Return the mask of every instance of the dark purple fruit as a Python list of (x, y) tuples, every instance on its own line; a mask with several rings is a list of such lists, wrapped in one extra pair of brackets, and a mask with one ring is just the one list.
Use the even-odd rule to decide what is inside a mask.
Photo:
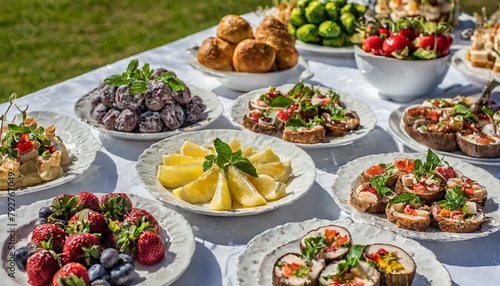
[(102, 265), (104, 268), (109, 269), (113, 268), (115, 266), (119, 259), (119, 253), (117, 249), (113, 248), (108, 248), (103, 250), (100, 257), (100, 261)]
[(28, 244), (28, 245), (20, 247), (14, 251), (14, 260), (16, 264), (19, 269), (24, 271), (26, 267), (26, 263), (29, 256), (35, 252), (38, 248), (38, 246), (34, 244)]
[(49, 207), (43, 207), (39, 209), (39, 218), (49, 219), (47, 218), (55, 212)]

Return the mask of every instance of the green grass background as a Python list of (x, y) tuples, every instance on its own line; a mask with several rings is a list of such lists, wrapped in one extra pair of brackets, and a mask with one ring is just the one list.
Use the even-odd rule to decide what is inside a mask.
[[(198, 31), (214, 26), (225, 14), (243, 14), (251, 11), (259, 6), (272, 5), (272, 0), (211, 0), (207, 1), (191, 0), (176, 1), (172, 0), (82, 0), (78, 1), (68, 0), (2, 0), (0, 7), (0, 102), (5, 102), (12, 92), (22, 96), (140, 52), (160, 46)], [(499, 5), (497, 0), (460, 0), (463, 10), (470, 13), (486, 6), (490, 14)]]

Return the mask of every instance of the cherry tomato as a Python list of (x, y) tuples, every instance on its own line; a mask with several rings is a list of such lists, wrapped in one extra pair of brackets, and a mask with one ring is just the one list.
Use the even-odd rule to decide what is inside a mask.
[(437, 41), (436, 48), (438, 55), (443, 56), (445, 56), (449, 54), (450, 44), (448, 38), (444, 36), (437, 36)]
[(429, 114), (430, 119), (434, 121), (438, 121), (440, 116), (436, 110), (431, 110)]
[(377, 190), (372, 186), (369, 186), (364, 188), (359, 192), (368, 192), (374, 194), (378, 196)]
[(415, 44), (416, 48), (421, 48), (429, 50), (433, 50), (434, 49), (435, 37), (434, 35), (430, 35), (426, 36), (418, 37)]
[(384, 42), (384, 40), (378, 36), (371, 36), (364, 40), (362, 44), (362, 48), (365, 52), (370, 53), (376, 55), (380, 55), (381, 53), (382, 46)]
[(379, 27), (378, 29), (378, 33), (381, 38), (387, 38), (391, 36), (392, 34), (389, 30), (385, 28)]
[(411, 41), (413, 41), (417, 36), (417, 34), (412, 30), (407, 28), (405, 29), (400, 29), (397, 34), (398, 35), (403, 36), (407, 38)]
[(410, 49), (412, 44), (411, 43), (409, 39), (403, 36), (396, 35), (390, 37), (384, 41), (382, 48), (383, 51), (387, 57), (394, 57), (394, 53), (395, 54), (402, 56), (406, 56), (404, 55), (403, 54), (405, 49), (409, 50)]
[(30, 141), (29, 136), (28, 134), (22, 133), (21, 134), (19, 142), (15, 143), (14, 145), (14, 149), (16, 149), (21, 153), (25, 153), (32, 150), (33, 148), (33, 143)]
[(382, 167), (378, 165), (376, 165), (369, 167), (365, 172), (366, 174), (370, 176), (374, 176), (376, 175), (385, 173), (385, 171)]

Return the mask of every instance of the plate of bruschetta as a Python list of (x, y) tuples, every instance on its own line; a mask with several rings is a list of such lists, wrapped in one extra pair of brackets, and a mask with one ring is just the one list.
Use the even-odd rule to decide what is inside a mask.
[(369, 133), (376, 126), (376, 118), (372, 110), (365, 104), (353, 96), (337, 92), (331, 88), (308, 85), (301, 81), (296, 84), (289, 84), (281, 86), (255, 90), (242, 95), (234, 102), (231, 112), (231, 118), (234, 124), (245, 131), (270, 135), (295, 144), (302, 148), (316, 148), (338, 146), (349, 144)]

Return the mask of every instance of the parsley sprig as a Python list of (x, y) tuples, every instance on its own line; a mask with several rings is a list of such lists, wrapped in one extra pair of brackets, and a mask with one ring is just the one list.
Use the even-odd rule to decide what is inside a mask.
[(443, 161), (439, 158), (437, 154), (436, 154), (430, 149), (428, 149), (426, 160), (427, 161), (423, 162), (419, 159), (414, 160), (414, 169), (413, 173), (418, 181), (425, 175), (433, 173), (435, 168), (438, 166), (442, 166), (443, 165)]
[(467, 208), (465, 206), (467, 199), (463, 187), (459, 186), (455, 186), (452, 190), (447, 190), (445, 196), (445, 200), (444, 200), (437, 202), (443, 209), (452, 210), (450, 211), (456, 210), (460, 210), (461, 208), (466, 216), (467, 212)]
[(421, 200), (419, 196), (413, 193), (407, 192), (409, 193), (404, 193), (397, 196), (396, 196), (390, 200), (389, 205), (389, 206), (400, 203), (405, 203), (410, 204), (414, 206), (419, 205), (421, 202)]
[[(134, 59), (128, 64), (126, 71), (121, 74), (112, 75), (104, 79), (104, 83), (111, 86), (118, 86), (125, 85), (129, 86), (129, 92), (132, 94), (141, 94), (147, 91), (147, 84), (153, 74), (154, 70), (150, 68), (150, 63), (145, 63), (141, 69), (139, 69), (139, 63), (138, 59)], [(167, 85), (173, 90), (177, 92), (184, 90), (185, 86), (172, 72), (166, 72), (155, 78), (155, 79), (160, 80)]]
[(232, 152), (231, 147), (220, 139), (216, 138), (214, 141), (214, 145), (217, 155), (210, 155), (206, 156), (203, 165), (203, 170), (206, 171), (213, 167), (214, 163), (227, 173), (230, 165), (231, 165), (252, 176), (258, 177), (257, 171), (250, 161), (246, 158), (242, 156), (242, 152), (241, 149), (235, 152)]
[(347, 255), (346, 260), (345, 262), (342, 262), (338, 264), (338, 270), (337, 275), (342, 275), (347, 272), (348, 272), (354, 267), (358, 264), (364, 250), (365, 246), (363, 245), (353, 245)]
[(454, 113), (454, 114), (463, 116), (462, 117), (462, 118), (467, 119), (474, 120), (472, 121), (478, 122), (479, 120), (477, 116), (467, 107), (461, 104), (458, 104), (453, 107)]
[(387, 196), (387, 194), (391, 193), (391, 189), (385, 186), (388, 179), (391, 175), (388, 171), (386, 174), (382, 175), (376, 175), (371, 178), (370, 183), (376, 190), (380, 198)]

